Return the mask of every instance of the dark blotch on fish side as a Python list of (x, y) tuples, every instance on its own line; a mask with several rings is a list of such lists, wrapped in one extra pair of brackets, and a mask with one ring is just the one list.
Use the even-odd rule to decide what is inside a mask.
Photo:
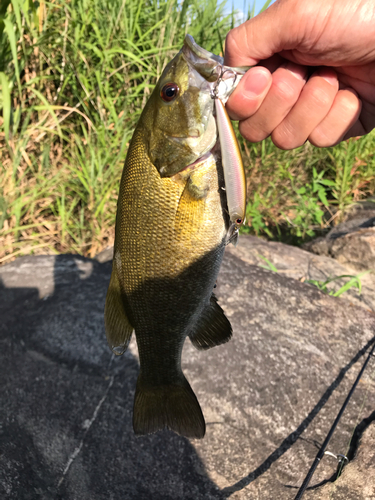
[[(216, 273), (212, 274), (212, 268), (220, 267), (225, 242), (220, 246), (207, 253), (177, 276), (172, 279), (166, 278), (148, 279), (127, 297), (120, 288), (110, 286), (106, 307), (107, 329), (115, 339), (121, 339), (121, 343), (126, 348), (130, 339), (131, 331), (122, 327), (117, 310), (121, 305), (121, 314), (127, 316), (135, 329), (141, 365), (134, 402), (133, 424), (135, 435), (143, 435), (167, 428), (187, 437), (202, 438), (205, 433), (205, 421), (198, 401), (181, 369), (181, 356), (185, 337), (189, 336), (194, 346), (199, 349), (206, 349), (228, 342), (233, 334), (230, 323), (212, 292), (216, 279)], [(152, 322), (145, 320), (143, 311), (136, 307), (139, 303), (152, 308)], [(211, 295), (207, 301), (202, 301), (202, 288), (211, 287)], [(191, 283), (190, 287), (185, 286), (187, 282)]]
[[(202, 438), (205, 432), (205, 424), (201, 408), (181, 368), (181, 355), (186, 336), (190, 337), (196, 348), (204, 349), (227, 342), (232, 334), (231, 326), (212, 293), (219, 271), (227, 241), (229, 221), (221, 160), (221, 155), (209, 83), (196, 67), (197, 57), (187, 49), (180, 52), (168, 63), (142, 113), (130, 143), (120, 185), (116, 223), (113, 266), (105, 308), (105, 323), (108, 342), (114, 352), (119, 355), (126, 350), (134, 328), (140, 359), (140, 372), (136, 388), (133, 423), (136, 434), (147, 434), (166, 427), (184, 436)], [(204, 66), (211, 69), (217, 66), (217, 59), (211, 60), (210, 53), (202, 52), (205, 56)]]

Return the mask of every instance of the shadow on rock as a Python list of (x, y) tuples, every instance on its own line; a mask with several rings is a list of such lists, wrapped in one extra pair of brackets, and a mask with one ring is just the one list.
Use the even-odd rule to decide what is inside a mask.
[[(327, 389), (314, 407), (307, 416), (296, 429), (285, 438), (277, 449), (273, 453), (268, 456), (266, 460), (254, 470), (234, 484), (221, 490), (225, 497), (229, 497), (235, 492), (240, 491), (254, 481), (268, 470), (281, 456), (285, 454), (298, 439), (300, 439), (302, 434), (324, 406), (342, 381), (347, 373), (353, 366), (367, 351), (375, 343), (375, 336), (361, 349), (355, 355), (346, 366), (341, 369), (338, 375)], [(337, 476), (337, 471), (335, 474), (316, 485), (311, 489), (319, 487), (328, 482), (334, 481)], [(374, 420), (371, 416), (362, 421), (367, 425)], [(300, 487), (296, 486), (284, 485), (285, 487), (297, 490)], [(322, 443), (313, 443), (315, 447), (319, 450)], [(353, 435), (361, 431), (361, 427), (357, 426)], [(348, 459), (353, 459), (353, 453), (350, 453)]]
[(3, 424), (0, 431), (0, 497), (10, 499), (76, 499), (84, 500), (125, 499), (218, 499), (223, 498), (216, 485), (208, 478), (203, 465), (190, 441), (167, 431), (141, 438), (135, 438), (131, 424), (134, 392), (138, 371), (138, 362), (130, 351), (120, 358), (112, 356), (105, 339), (103, 317), (104, 302), (110, 275), (111, 263), (102, 264), (75, 255), (26, 257), (4, 267), (0, 275), (0, 290), (1, 394), (0, 419)]

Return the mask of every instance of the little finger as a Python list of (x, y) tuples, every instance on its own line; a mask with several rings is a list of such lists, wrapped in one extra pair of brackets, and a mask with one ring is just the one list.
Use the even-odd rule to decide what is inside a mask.
[(354, 127), (358, 120), (361, 111), (362, 105), (357, 93), (351, 89), (338, 90), (330, 111), (320, 124), (313, 130), (309, 137), (310, 144), (320, 147), (327, 147), (335, 145), (340, 142), (347, 133)]

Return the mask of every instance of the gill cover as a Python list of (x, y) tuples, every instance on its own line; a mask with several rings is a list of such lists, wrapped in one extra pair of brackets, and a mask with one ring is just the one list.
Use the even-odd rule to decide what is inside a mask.
[(246, 199), (246, 178), (240, 150), (231, 122), (224, 105), (248, 68), (232, 68), (224, 65), (223, 58), (209, 52), (196, 44), (194, 40), (190, 35), (186, 35), (182, 51), (186, 58), (199, 74), (204, 76), (210, 89), (211, 96), (215, 102), (216, 120), (220, 144), (222, 164), (224, 175), (227, 203), (230, 220), (230, 225), (227, 238), (228, 242), (237, 243), (238, 231), (245, 219)]

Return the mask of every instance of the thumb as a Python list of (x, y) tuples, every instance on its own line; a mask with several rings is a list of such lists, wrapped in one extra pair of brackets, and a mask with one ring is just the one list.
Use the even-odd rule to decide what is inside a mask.
[(231, 30), (226, 37), (225, 48), (225, 57), (224, 64), (231, 67), (242, 66), (255, 66), (259, 61), (267, 59), (273, 55), (291, 47), (298, 40), (293, 40), (293, 35), (296, 31), (292, 29), (290, 21), (293, 1), (285, 0), (278, 0), (267, 9), (261, 13), (238, 27)]

